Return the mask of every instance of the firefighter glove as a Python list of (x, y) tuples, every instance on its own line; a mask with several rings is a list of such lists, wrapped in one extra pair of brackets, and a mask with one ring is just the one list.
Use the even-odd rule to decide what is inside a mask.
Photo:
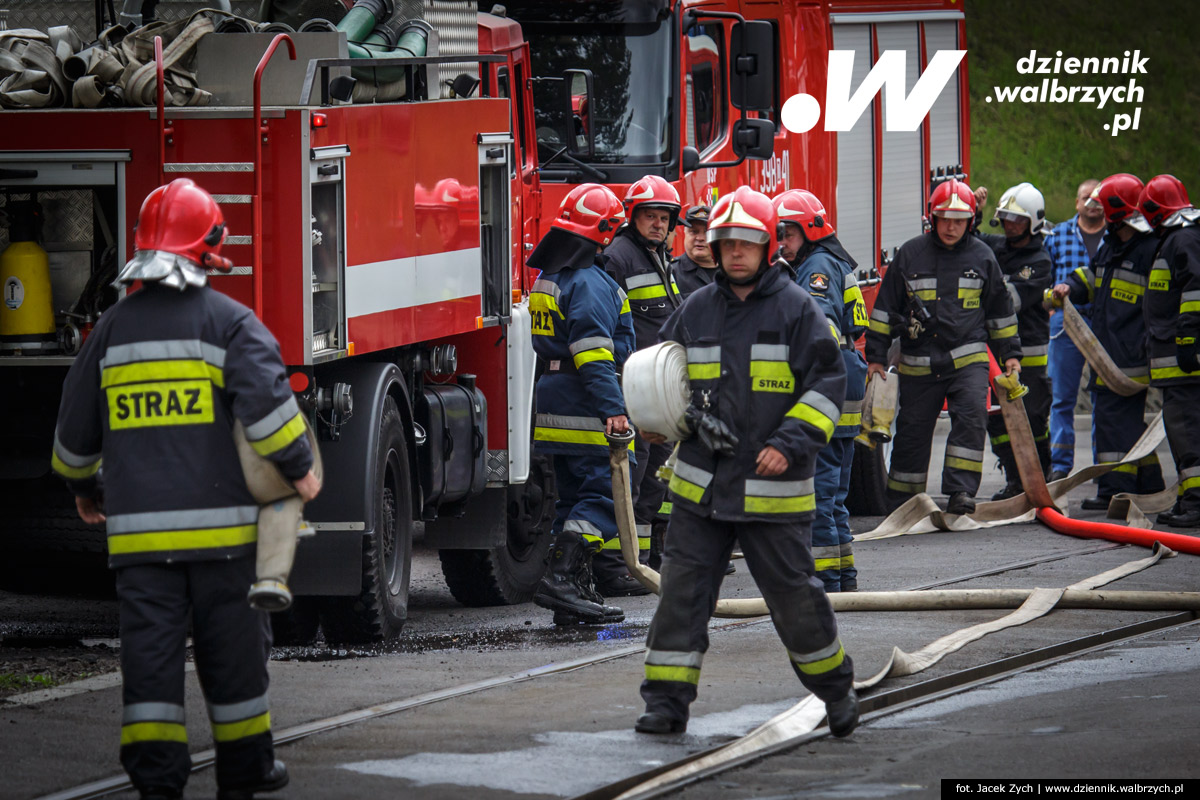
[(1186, 372), (1193, 372), (1200, 371), (1200, 355), (1198, 352), (1195, 337), (1177, 338), (1177, 351), (1176, 358), (1179, 368)]
[(737, 436), (719, 419), (715, 416), (701, 411), (690, 404), (685, 413), (685, 420), (688, 427), (692, 432), (711, 453), (727, 456), (733, 456), (738, 442)]

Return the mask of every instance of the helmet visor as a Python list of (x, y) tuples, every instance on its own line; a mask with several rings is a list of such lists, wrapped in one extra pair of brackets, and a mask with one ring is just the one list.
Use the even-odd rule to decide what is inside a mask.
[(935, 209), (932, 213), (933, 215), (947, 219), (970, 219), (974, 218), (974, 213), (969, 210), (947, 209)]
[(757, 244), (767, 244), (770, 239), (769, 232), (737, 226), (723, 226), (721, 227), (710, 227), (707, 231), (707, 239), (710, 244), (722, 239), (739, 240)]
[(1015, 211), (1001, 209), (996, 212), (996, 216), (999, 220), (1004, 221), (1013, 222), (1028, 221), (1029, 219), (1028, 215), (1024, 213), (1019, 213)]

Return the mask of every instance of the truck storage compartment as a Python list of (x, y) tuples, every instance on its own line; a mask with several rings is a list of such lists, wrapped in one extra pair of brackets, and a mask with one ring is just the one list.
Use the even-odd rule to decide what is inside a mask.
[(483, 492), (486, 484), (487, 433), (486, 428), (486, 398), (474, 385), (474, 376), (460, 375), (458, 384), (438, 384), (425, 386), (416, 410), (417, 421), (426, 431), (427, 438), (424, 446), (420, 448), (418, 461), (424, 494), (423, 519), (436, 519), (439, 507), (460, 501)]

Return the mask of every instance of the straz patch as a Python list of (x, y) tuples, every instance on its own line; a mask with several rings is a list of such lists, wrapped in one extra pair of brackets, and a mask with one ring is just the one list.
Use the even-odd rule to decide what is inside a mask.
[(794, 378), (777, 378), (757, 377), (753, 379), (752, 391), (792, 393), (794, 387)]
[(535, 309), (531, 309), (532, 325), (532, 334), (539, 335), (554, 336), (554, 326), (551, 312), (547, 310)]
[(1137, 304), (1139, 300), (1139, 296), (1131, 292), (1118, 288), (1111, 288), (1111, 298), (1132, 304)]
[(759, 392), (770, 392), (789, 393), (793, 392), (795, 385), (795, 377), (787, 362), (779, 361), (752, 360), (750, 364), (750, 374), (752, 391)]
[(810, 276), (808, 287), (811, 292), (819, 292), (823, 293), (827, 291), (829, 286), (829, 279), (824, 273), (815, 273)]
[(109, 411), (109, 428), (113, 430), (160, 426), (206, 424), (214, 422), (212, 384), (206, 380), (190, 380), (131, 384), (106, 388)]

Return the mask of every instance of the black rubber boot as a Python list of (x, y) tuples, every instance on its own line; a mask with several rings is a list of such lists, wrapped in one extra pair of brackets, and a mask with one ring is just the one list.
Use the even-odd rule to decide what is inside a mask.
[(646, 712), (639, 717), (635, 724), (635, 731), (642, 733), (661, 735), (662, 734), (682, 733), (686, 731), (687, 725), (687, 720), (675, 719), (664, 714), (656, 712)]
[(963, 515), (973, 513), (976, 509), (976, 505), (974, 499), (965, 492), (955, 492), (949, 499), (946, 509), (947, 513)]
[(217, 795), (217, 800), (251, 800), (257, 794), (277, 791), (287, 786), (289, 781), (289, 776), (284, 762), (275, 759), (272, 769), (263, 779), (255, 784), (237, 787), (219, 788)]
[(1063, 479), (1069, 476), (1069, 472), (1064, 470), (1056, 469), (1050, 471), (1046, 478), (1047, 482), (1051, 482)]
[(1195, 528), (1200, 527), (1200, 509), (1170, 514), (1164, 521), (1162, 512), (1158, 515), (1158, 521), (1170, 527), (1181, 528)]
[(1097, 495), (1097, 496), (1084, 499), (1081, 503), (1081, 508), (1085, 510), (1107, 510), (1111, 498)]
[[(590, 555), (583, 540), (577, 533), (559, 533), (550, 551), (548, 568), (541, 580), (533, 598), (534, 603), (555, 612), (555, 624), (605, 624), (625, 619), (623, 612), (613, 607), (607, 607), (592, 599), (590, 583)], [(586, 575), (587, 591), (581, 586), (584, 571)]]
[(992, 495), (991, 500), (998, 501), (1008, 499), (1016, 496), (1024, 492), (1023, 486), (1019, 480), (1011, 480), (1010, 478), (1002, 489)]
[(825, 703), (830, 731), (835, 737), (842, 738), (848, 736), (857, 726), (859, 715), (858, 696), (852, 687), (846, 696), (839, 700), (831, 703)]
[(598, 591), (593, 571), (593, 560), (596, 550), (586, 554), (575, 574), (575, 582), (582, 596), (601, 607), (604, 613), (603, 623), (608, 624), (624, 621), (625, 617), (623, 610), (617, 606), (606, 605), (604, 595)]

